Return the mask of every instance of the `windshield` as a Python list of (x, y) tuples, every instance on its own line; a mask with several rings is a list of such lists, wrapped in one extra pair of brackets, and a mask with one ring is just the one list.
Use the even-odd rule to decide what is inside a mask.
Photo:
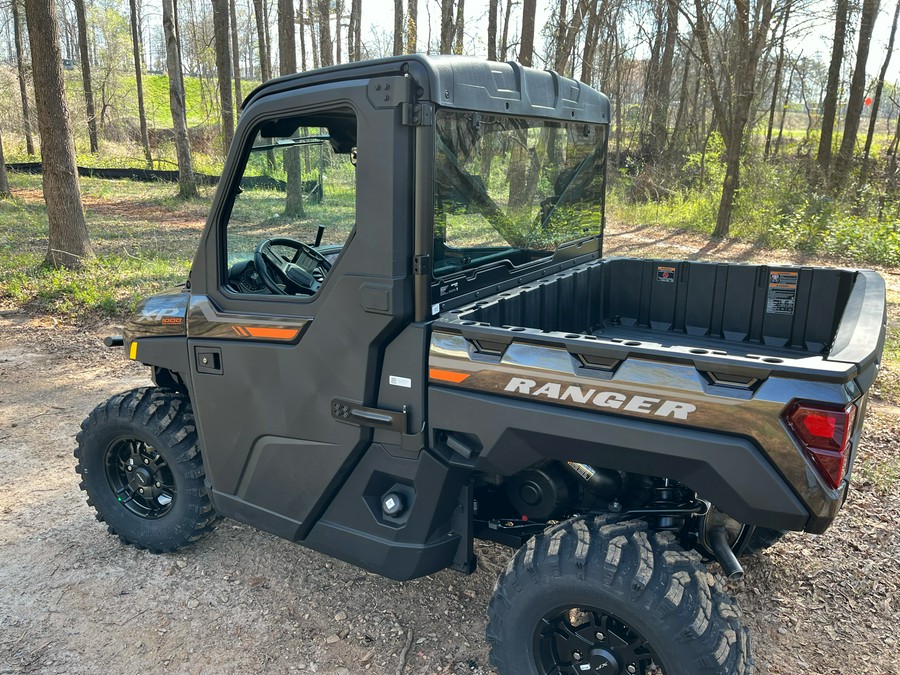
[(437, 116), (435, 183), (435, 276), (440, 277), (495, 262), (512, 267), (550, 257), (560, 244), (601, 233), (603, 217), (606, 138), (606, 126), (509, 117), (443, 110)]

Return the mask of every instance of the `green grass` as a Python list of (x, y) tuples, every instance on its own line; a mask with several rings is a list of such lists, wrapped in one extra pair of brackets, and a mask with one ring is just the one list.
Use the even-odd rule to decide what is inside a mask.
[(69, 320), (123, 315), (132, 309), (140, 298), (184, 282), (199, 239), (211, 191), (204, 189), (204, 199), (184, 203), (174, 198), (174, 185), (83, 179), (81, 183), (89, 232), (96, 256), (77, 270), (55, 270), (43, 264), (46, 247), (46, 210), (40, 198), (40, 177), (13, 173), (10, 178), (14, 192), (28, 191), (24, 197), (0, 201), (0, 303), (22, 307), (30, 311), (49, 314)]

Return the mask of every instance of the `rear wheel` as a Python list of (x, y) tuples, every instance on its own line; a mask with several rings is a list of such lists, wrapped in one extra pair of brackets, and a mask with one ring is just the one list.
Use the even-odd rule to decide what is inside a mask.
[(82, 477), (80, 488), (88, 493), (88, 504), (96, 510), (98, 520), (106, 522), (111, 533), (118, 535), (123, 542), (156, 552), (170, 552), (203, 537), (214, 529), (217, 518), (208, 494), (190, 403), (186, 396), (178, 392), (156, 388), (141, 388), (115, 396), (96, 408), (82, 424), (82, 431), (77, 435), (76, 470)]
[(602, 519), (589, 521), (576, 519), (553, 527), (533, 538), (518, 552), (498, 581), (488, 611), (487, 639), (491, 644), (491, 662), (502, 675), (602, 673), (608, 675), (707, 673), (711, 674), (744, 673), (750, 670), (749, 643), (736, 602), (721, 591), (695, 552), (684, 551), (670, 534), (649, 532), (644, 521), (609, 523)]

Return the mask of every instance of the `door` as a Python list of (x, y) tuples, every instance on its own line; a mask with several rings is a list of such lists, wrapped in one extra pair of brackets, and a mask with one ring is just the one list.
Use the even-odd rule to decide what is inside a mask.
[(265, 96), (243, 113), (239, 130), (192, 273), (193, 285), (188, 327), (192, 375), (191, 394), (214, 503), (220, 513), (294, 540), (302, 538), (371, 442), (372, 428), (364, 419), (347, 419), (346, 406), (374, 406), (384, 346), (410, 321), (410, 291), (407, 280), (410, 221), (409, 181), (412, 134), (400, 124), (398, 109), (375, 109), (366, 97), (366, 80)]

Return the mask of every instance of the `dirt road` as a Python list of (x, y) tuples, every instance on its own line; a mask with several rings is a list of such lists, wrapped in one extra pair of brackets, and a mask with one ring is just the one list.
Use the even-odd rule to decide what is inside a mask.
[[(127, 361), (119, 350), (105, 350), (98, 341), (115, 327), (74, 328), (7, 309), (0, 313), (0, 608), (0, 672), (122, 673), (155, 672), (193, 673), (306, 672), (330, 673), (419, 673), (490, 673), (483, 638), (486, 604), (496, 575), (509, 554), (499, 546), (479, 546), (479, 572), (467, 578), (451, 571), (408, 583), (395, 583), (241, 525), (225, 521), (208, 540), (175, 555), (154, 555), (119, 544), (93, 516), (78, 488), (72, 453), (77, 427), (93, 406), (113, 393), (148, 383), (146, 370)], [(791, 535), (769, 550), (746, 561), (746, 580), (731, 586), (744, 608), (762, 673), (896, 673), (900, 603), (896, 571), (900, 557), (899, 506), (896, 475), (882, 477), (867, 468), (835, 526), (823, 537)], [(874, 468), (887, 459), (897, 463), (900, 417), (896, 407), (878, 403), (870, 410), (862, 464)]]

